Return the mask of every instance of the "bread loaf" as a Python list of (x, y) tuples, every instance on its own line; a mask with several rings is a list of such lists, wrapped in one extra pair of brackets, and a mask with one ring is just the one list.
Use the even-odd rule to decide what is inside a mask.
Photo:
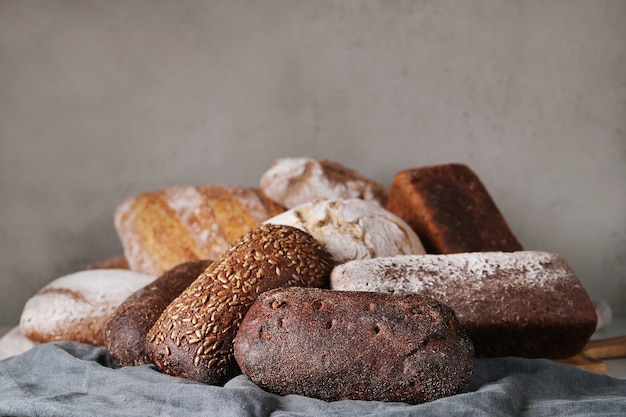
[(380, 256), (391, 256), (401, 254), (424, 254), (424, 249), (417, 235), (403, 220), (386, 210), (376, 203), (355, 198), (336, 200), (320, 200), (295, 207), (269, 219), (264, 223), (283, 224), (299, 228), (315, 237), (328, 251), (332, 256), (335, 262), (340, 263), (352, 260), (372, 258)]
[(129, 296), (112, 314), (106, 323), (104, 337), (104, 344), (112, 359), (120, 366), (133, 366), (151, 363), (145, 347), (145, 339), (148, 332), (168, 305), (186, 288), (210, 265), (211, 261), (204, 260), (186, 262), (167, 271), (158, 278)]
[(0, 360), (15, 356), (25, 352), (36, 345), (35, 343), (25, 337), (20, 330), (19, 326), (15, 326), (0, 338)]
[(283, 211), (282, 207), (266, 197), (257, 189), (242, 187), (230, 187), (218, 185), (210, 186), (187, 186), (171, 187), (138, 195), (128, 199), (118, 206), (114, 215), (116, 229), (123, 246), (125, 255), (131, 269), (137, 271), (158, 276), (177, 265), (191, 260), (206, 259), (216, 259), (230, 246), (233, 241), (249, 230), (257, 226), (263, 221)]
[(382, 205), (385, 205), (386, 193), (384, 187), (376, 182), (365, 177), (359, 173), (336, 162), (322, 159), (316, 159), (308, 157), (297, 157), (295, 158), (282, 158), (274, 161), (270, 169), (261, 176), (260, 183), (261, 190), (269, 197), (287, 208), (291, 208), (320, 199), (329, 199), (358, 198), (374, 201)]
[(331, 274), (331, 289), (351, 291), (376, 291), (384, 293), (409, 292), (436, 298), (454, 309), (458, 318), (474, 342), (477, 357), (516, 356), (524, 357), (565, 358), (579, 353), (595, 330), (597, 318), (594, 306), (583, 286), (565, 260), (560, 255), (543, 252), (521, 251), (517, 252), (483, 252), (441, 255), (400, 256), (352, 262), (337, 266)]
[(313, 237), (298, 229), (288, 226), (267, 224), (260, 226), (246, 233), (239, 239), (168, 306), (147, 335), (147, 350), (153, 362), (165, 373), (210, 384), (219, 385), (239, 373), (232, 351), (232, 340), (246, 311), (260, 293), (276, 287), (301, 286), (327, 286), (329, 274), (333, 264), (330, 256)]
[(439, 254), (484, 251), (519, 251), (523, 249), (489, 194), (477, 175), (465, 165), (457, 164), (442, 165), (403, 170), (395, 175), (389, 193), (386, 208), (404, 220), (416, 231), (428, 253), (435, 253)]
[(74, 341), (99, 346), (103, 345), (105, 323), (117, 307), (131, 294), (153, 281), (156, 277), (127, 270), (101, 269), (94, 269), (73, 273), (56, 279), (42, 288), (26, 302), (20, 320), (20, 328), (25, 337), (35, 342)]
[(88, 269), (129, 269), (128, 263), (124, 255), (115, 255), (117, 256), (112, 256), (98, 261), (90, 265), (89, 265)]
[(436, 300), (414, 294), (386, 294), (362, 292), (346, 292), (294, 287), (269, 291), (261, 295), (248, 312), (241, 325), (234, 342), (234, 355), (243, 373), (262, 388), (281, 395), (298, 394), (330, 401), (347, 399), (419, 403), (434, 400), (461, 392), (470, 381), (473, 365), (472, 343), (458, 322), (452, 310)]

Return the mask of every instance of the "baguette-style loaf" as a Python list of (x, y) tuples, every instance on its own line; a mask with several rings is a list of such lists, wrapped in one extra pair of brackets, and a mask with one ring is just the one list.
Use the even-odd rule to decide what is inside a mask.
[(128, 270), (102, 269), (93, 269), (76, 272), (56, 279), (42, 288), (26, 302), (20, 320), (20, 328), (25, 337), (35, 342), (74, 341), (99, 346), (103, 345), (105, 323), (109, 317), (122, 302), (133, 293), (153, 281), (156, 277)]
[(596, 328), (597, 317), (595, 309), (584, 287), (564, 259), (556, 254), (532, 251), (513, 252), (481, 252), (440, 255), (400, 256), (350, 262), (336, 267), (331, 274), (331, 289), (350, 291), (374, 291), (386, 293), (411, 292), (436, 298), (454, 309), (460, 321), (474, 342), (477, 357), (517, 356), (521, 357), (564, 358), (575, 355), (581, 351)]
[(291, 208), (320, 199), (328, 199), (359, 198), (376, 202), (384, 206), (386, 198), (386, 189), (378, 183), (365, 177), (358, 172), (333, 161), (308, 157), (295, 157), (293, 158), (282, 158), (274, 161), (270, 169), (261, 176), (260, 183), (261, 190), (270, 198), (287, 208)]
[(357, 259), (365, 259), (383, 256), (391, 256), (401, 254), (421, 254), (425, 253), (420, 240), (411, 227), (400, 218), (382, 207), (377, 203), (356, 198), (335, 200), (320, 200), (300, 205), (268, 219), (265, 223), (282, 224), (296, 227), (310, 234), (320, 242), (332, 256), (335, 262), (341, 263)]
[(259, 190), (254, 188), (214, 185), (210, 186), (186, 186), (170, 187), (137, 195), (124, 201), (117, 207), (114, 218), (117, 232), (122, 244), (130, 269), (158, 276), (177, 265), (191, 260), (206, 259), (216, 259), (239, 237), (265, 220), (285, 210), (284, 208), (268, 198)]
[(235, 357), (244, 374), (262, 388), (281, 395), (298, 394), (330, 401), (347, 399), (419, 403), (434, 400), (461, 392), (470, 381), (473, 365), (473, 345), (450, 308), (433, 299), (414, 294), (383, 294), (367, 292), (346, 292), (294, 287), (267, 291), (253, 304), (243, 321), (234, 342)]
[(168, 305), (186, 288), (210, 265), (211, 261), (205, 260), (198, 260), (183, 263), (167, 271), (157, 279), (132, 294), (115, 310), (106, 323), (104, 338), (104, 344), (112, 359), (120, 366), (134, 366), (151, 363), (145, 347), (145, 339), (148, 332)]
[(153, 362), (165, 373), (210, 384), (219, 385), (240, 372), (232, 354), (232, 341), (247, 310), (260, 293), (276, 287), (301, 286), (328, 286), (328, 280), (333, 264), (330, 256), (313, 237), (298, 229), (289, 226), (268, 224), (259, 226), (246, 233), (239, 239), (168, 306), (148, 333), (146, 347)]

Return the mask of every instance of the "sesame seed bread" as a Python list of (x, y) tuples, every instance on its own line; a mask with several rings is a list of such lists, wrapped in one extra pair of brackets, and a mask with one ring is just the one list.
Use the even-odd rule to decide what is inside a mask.
[(132, 294), (120, 305), (116, 309), (109, 318), (105, 327), (104, 344), (112, 359), (120, 366), (134, 366), (151, 363), (145, 348), (145, 339), (148, 332), (170, 302), (174, 299), (197, 278), (212, 262), (207, 260), (198, 260), (183, 263), (169, 270), (152, 282)]
[(206, 259), (216, 259), (230, 246), (233, 241), (247, 231), (257, 226), (263, 221), (285, 210), (284, 208), (263, 195), (258, 189), (243, 187), (230, 187), (218, 185), (209, 186), (176, 186), (137, 195), (119, 204), (114, 215), (115, 226), (123, 247), (130, 269), (158, 276), (177, 265), (191, 260)]
[(156, 277), (128, 270), (104, 269), (93, 269), (73, 273), (56, 279), (42, 288), (26, 302), (20, 320), (20, 328), (25, 337), (35, 342), (74, 341), (99, 346), (103, 345), (104, 328), (106, 321), (116, 308), (131, 294), (153, 281)]
[(386, 191), (382, 185), (365, 177), (359, 173), (336, 162), (322, 159), (316, 159), (308, 157), (297, 157), (293, 158), (282, 158), (273, 162), (271, 167), (260, 177), (260, 188), (270, 198), (287, 208), (292, 208), (304, 203), (320, 199), (360, 198), (377, 202), (384, 206), (386, 197)]
[(449, 253), (491, 251), (519, 251), (523, 249), (483, 184), (475, 173), (465, 165), (457, 164), (447, 164), (399, 171), (394, 177), (389, 193), (386, 208), (404, 220), (415, 230), (422, 241), (428, 253)]
[(262, 388), (281, 395), (296, 394), (332, 401), (344, 399), (420, 403), (459, 393), (468, 385), (473, 367), (473, 344), (456, 318), (452, 309), (433, 299), (414, 294), (383, 294), (368, 292), (347, 292), (293, 287), (269, 291), (261, 295), (249, 310), (234, 341), (234, 355), (243, 373)]
[(404, 221), (392, 213), (386, 210), (376, 203), (355, 198), (336, 200), (322, 200), (306, 203), (286, 211), (265, 221), (265, 223), (282, 224), (293, 226), (305, 231), (315, 237), (328, 251), (332, 256), (335, 262), (341, 263), (357, 259), (366, 259), (381, 256), (391, 256), (401, 254), (424, 254), (424, 249), (417, 235)]
[(593, 304), (581, 283), (564, 259), (556, 254), (532, 251), (513, 252), (483, 252), (440, 255), (400, 256), (350, 262), (336, 267), (331, 274), (331, 288), (336, 290), (355, 291), (373, 291), (385, 293), (408, 292), (421, 294), (438, 299), (454, 309), (460, 321), (474, 342), (477, 357), (515, 356), (526, 357), (563, 358), (575, 355), (581, 351), (596, 328), (597, 317)]
[(146, 347), (153, 362), (165, 373), (218, 386), (240, 372), (232, 353), (232, 341), (247, 310), (260, 293), (276, 287), (301, 286), (327, 287), (329, 276), (333, 263), (330, 256), (313, 237), (298, 229), (289, 226), (268, 224), (257, 227), (246, 233), (239, 239), (168, 306), (148, 333)]

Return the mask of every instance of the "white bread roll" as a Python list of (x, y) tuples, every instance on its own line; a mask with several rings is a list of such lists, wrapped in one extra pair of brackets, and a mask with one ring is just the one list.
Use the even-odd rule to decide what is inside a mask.
[(265, 223), (281, 224), (296, 227), (310, 234), (318, 240), (332, 256), (335, 262), (342, 263), (353, 260), (374, 258), (384, 256), (416, 254), (425, 254), (424, 249), (417, 235), (404, 221), (375, 202), (353, 198), (337, 200), (320, 200), (295, 207), (269, 219)]
[(274, 161), (270, 169), (261, 176), (260, 187), (265, 195), (287, 208), (293, 208), (299, 205), (321, 199), (359, 198), (374, 201), (384, 205), (386, 200), (386, 191), (383, 186), (340, 164), (332, 161), (307, 157), (298, 157), (294, 158), (284, 158)]
[(31, 341), (40, 343), (63, 340), (80, 342), (99, 346), (103, 344), (103, 338), (106, 321), (116, 308), (130, 295), (153, 281), (156, 277), (128, 270), (106, 269), (92, 269), (78, 272), (58, 278), (42, 288), (26, 302), (20, 320), (21, 332)]

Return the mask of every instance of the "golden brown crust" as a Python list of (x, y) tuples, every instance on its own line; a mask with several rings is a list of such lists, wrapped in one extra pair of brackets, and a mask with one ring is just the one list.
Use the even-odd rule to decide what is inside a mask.
[(490, 251), (519, 251), (524, 249), (513, 234), (504, 218), (479, 178), (467, 166), (459, 164), (442, 165), (403, 170), (396, 174), (389, 192), (386, 208), (407, 222), (416, 232), (429, 253), (448, 253)]
[(145, 348), (145, 339), (146, 335), (168, 304), (195, 280), (212, 262), (207, 260), (199, 260), (186, 262), (171, 269), (151, 283), (129, 296), (115, 311), (107, 321), (104, 333), (104, 344), (109, 354), (119, 366), (134, 366), (151, 363)]
[(239, 372), (232, 353), (232, 342), (241, 321), (247, 310), (260, 293), (279, 286), (327, 286), (329, 275), (333, 265), (330, 254), (312, 237), (301, 230), (288, 226), (266, 224), (253, 229), (242, 236), (218, 259), (211, 265), (184, 291), (168, 306), (147, 335), (147, 350), (154, 363), (165, 373), (211, 384), (221, 384)]
[(127, 200), (118, 206), (115, 215), (115, 225), (131, 269), (158, 276), (177, 265), (188, 261), (202, 259), (216, 259), (227, 249), (234, 240), (263, 221), (282, 212), (284, 208), (268, 199), (257, 189), (242, 187), (213, 186), (201, 186), (171, 187), (156, 191), (141, 194)]
[(124, 255), (117, 255), (115, 256), (109, 257), (96, 262), (89, 266), (88, 269), (129, 269), (128, 261), (126, 259)]
[(249, 310), (241, 325), (234, 342), (235, 356), (244, 374), (261, 387), (281, 395), (298, 394), (333, 401), (345, 399), (420, 403), (459, 393), (470, 381), (473, 364), (473, 352), (472, 343), (457, 320), (452, 310), (434, 299), (415, 294), (392, 294), (338, 291), (294, 287), (277, 289), (262, 294)]

